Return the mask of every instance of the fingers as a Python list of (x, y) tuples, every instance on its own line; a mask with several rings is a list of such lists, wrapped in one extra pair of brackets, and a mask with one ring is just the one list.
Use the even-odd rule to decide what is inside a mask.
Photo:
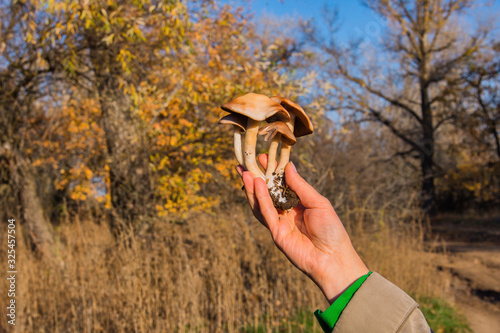
[(242, 189), (244, 189), (249, 204), (255, 217), (265, 226), (268, 227), (260, 211), (260, 207), (257, 199), (255, 194), (254, 177), (252, 173), (247, 171), (240, 165), (235, 168), (242, 178), (244, 185)]
[(238, 173), (242, 178), (244, 184), (245, 185), (241, 188), (244, 189), (248, 200), (253, 211), (255, 207), (256, 200), (254, 192), (253, 175), (251, 172), (246, 171), (246, 170), (243, 166), (239, 165), (235, 167)]
[(273, 235), (279, 220), (279, 216), (277, 211), (273, 204), (272, 200), (269, 194), (267, 186), (264, 180), (260, 178), (256, 178), (254, 181), (254, 185), (255, 195), (258, 201), (261, 213), (268, 227)]
[[(258, 177), (254, 178), (253, 173), (246, 171), (240, 164), (235, 168), (242, 178), (244, 183), (244, 187), (248, 201), (256, 218), (274, 234), (276, 232), (279, 221), (279, 214), (274, 206), (268, 190), (266, 182), (262, 178)], [(262, 166), (267, 167), (267, 162), (268, 158), (267, 154), (261, 154), (258, 158)]]
[(285, 168), (285, 176), (287, 185), (298, 195), (300, 199), (302, 204), (307, 208), (327, 208), (332, 207), (330, 203), (326, 198), (321, 195), (310, 185), (298, 174), (293, 163), (289, 162)]
[[(260, 154), (258, 157), (259, 162), (265, 170), (266, 169), (267, 169), (268, 154)], [(237, 171), (242, 177), (243, 172), (247, 170), (243, 167), (244, 166), (239, 165), (235, 167)]]
[(245, 171), (246, 171), (244, 167), (241, 165), (237, 165), (236, 168), (236, 170), (241, 177), (243, 173)]
[(254, 190), (254, 178), (252, 173), (247, 171), (246, 171), (242, 173), (242, 178), (244, 185), (244, 187), (248, 201), (252, 210), (254, 210), (256, 201)]
[(262, 166), (263, 168), (267, 170), (268, 154), (260, 154), (258, 157), (259, 162)]

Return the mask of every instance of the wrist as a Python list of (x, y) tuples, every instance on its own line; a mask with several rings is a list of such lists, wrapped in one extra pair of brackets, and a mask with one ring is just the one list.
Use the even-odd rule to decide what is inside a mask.
[(318, 275), (313, 279), (329, 302), (331, 304), (360, 277), (369, 273), (368, 269), (359, 256), (352, 247), (351, 255), (334, 257), (326, 262), (327, 267), (324, 267)]

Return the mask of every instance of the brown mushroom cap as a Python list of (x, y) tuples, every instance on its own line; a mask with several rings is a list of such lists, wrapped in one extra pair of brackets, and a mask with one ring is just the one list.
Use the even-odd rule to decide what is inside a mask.
[(267, 96), (260, 94), (248, 93), (233, 100), (221, 106), (222, 109), (228, 112), (240, 114), (257, 121), (263, 121), (267, 119), (286, 121), (290, 120), (290, 116), (283, 106), (278, 103)]
[(265, 141), (271, 140), (277, 133), (281, 133), (282, 137), (281, 138), (282, 141), (290, 145), (294, 145), (296, 142), (296, 138), (285, 123), (281, 121), (275, 121), (277, 122), (270, 123), (260, 128), (258, 134), (261, 135), (265, 135)]
[(220, 119), (218, 123), (221, 124), (230, 124), (238, 127), (244, 132), (246, 131), (247, 121), (248, 118), (246, 116), (235, 113), (230, 113), (232, 114), (227, 115)]
[(296, 115), (296, 119), (294, 127), (294, 133), (295, 137), (299, 137), (307, 135), (313, 133), (313, 126), (309, 118), (301, 106), (284, 97), (278, 96), (273, 96), (271, 99), (276, 102), (283, 106), (288, 112)]

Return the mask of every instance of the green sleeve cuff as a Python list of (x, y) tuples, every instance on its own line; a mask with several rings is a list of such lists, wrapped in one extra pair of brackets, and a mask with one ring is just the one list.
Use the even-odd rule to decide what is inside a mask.
[(372, 272), (370, 271), (369, 273), (359, 278), (345, 291), (334, 302), (326, 311), (316, 310), (314, 314), (325, 333), (330, 333), (333, 329), (341, 314), (355, 293)]

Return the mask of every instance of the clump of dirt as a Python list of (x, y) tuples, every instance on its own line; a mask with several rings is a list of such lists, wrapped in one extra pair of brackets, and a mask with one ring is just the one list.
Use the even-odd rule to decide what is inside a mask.
[(287, 211), (297, 206), (300, 202), (300, 200), (295, 192), (292, 191), (285, 182), (284, 173), (277, 174), (273, 172), (273, 188), (269, 192), (275, 208), (282, 211)]

